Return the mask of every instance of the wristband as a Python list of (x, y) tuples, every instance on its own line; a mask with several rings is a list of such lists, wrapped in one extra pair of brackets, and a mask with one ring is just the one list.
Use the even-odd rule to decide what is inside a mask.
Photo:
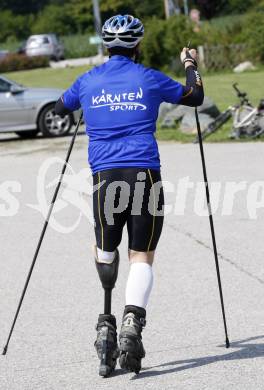
[(186, 56), (183, 62), (184, 64), (188, 61), (193, 63), (195, 67), (196, 65), (196, 67), (198, 66), (197, 62), (191, 55), (188, 49), (186, 52)]
[(196, 68), (198, 66), (197, 61), (190, 56), (190, 58), (186, 57), (183, 61), (183, 65), (184, 64), (187, 62), (191, 62)]

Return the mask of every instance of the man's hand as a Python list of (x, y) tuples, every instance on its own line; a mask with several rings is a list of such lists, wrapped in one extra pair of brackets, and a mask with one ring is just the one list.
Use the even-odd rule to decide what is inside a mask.
[(198, 58), (197, 52), (195, 49), (183, 48), (183, 49), (180, 55), (181, 62), (185, 65), (185, 69), (189, 66), (193, 65), (197, 66), (197, 56)]

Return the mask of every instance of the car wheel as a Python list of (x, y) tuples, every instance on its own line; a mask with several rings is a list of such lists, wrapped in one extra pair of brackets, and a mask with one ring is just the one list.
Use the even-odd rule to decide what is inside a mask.
[(55, 104), (50, 104), (43, 109), (39, 115), (38, 126), (39, 129), (45, 137), (55, 137), (64, 136), (69, 133), (73, 124), (73, 118), (71, 114), (63, 116), (63, 118), (55, 114)]
[(28, 131), (20, 131), (16, 132), (17, 135), (22, 138), (25, 139), (35, 138), (39, 132), (39, 130), (30, 130)]

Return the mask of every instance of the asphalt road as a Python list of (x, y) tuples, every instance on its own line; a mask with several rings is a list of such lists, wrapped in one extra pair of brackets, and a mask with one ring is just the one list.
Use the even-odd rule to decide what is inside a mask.
[[(103, 294), (95, 269), (91, 249), (94, 240), (93, 227), (90, 221), (91, 199), (89, 191), (91, 180), (83, 170), (87, 165), (87, 140), (83, 134), (78, 139), (70, 162), (79, 179), (72, 180), (72, 170), (66, 178), (70, 189), (64, 185), (53, 218), (53, 228), (48, 229), (6, 357), (0, 356), (0, 390), (45, 390), (136, 389), (225, 390), (230, 389), (263, 390), (264, 358), (264, 272), (263, 265), (264, 191), (258, 193), (258, 210), (248, 194), (263, 178), (264, 143), (206, 144), (205, 150), (209, 179), (222, 185), (218, 210), (214, 216), (231, 349), (224, 348), (224, 335), (208, 218), (198, 214), (196, 183), (203, 180), (198, 145), (160, 144), (163, 178), (171, 183), (166, 198), (175, 211), (167, 215), (154, 266), (155, 282), (147, 313), (147, 324), (143, 336), (147, 354), (140, 375), (124, 373), (118, 368), (115, 375), (107, 380), (98, 377), (98, 360), (93, 346), (97, 317), (103, 306)], [(27, 141), (19, 141), (8, 136), (0, 136), (0, 322), (0, 345), (4, 346), (9, 329), (30, 265), (44, 219), (38, 208), (41, 203), (45, 210), (45, 193), (50, 199), (60, 168), (54, 157), (64, 158), (70, 138)], [(123, 309), (125, 285), (128, 271), (126, 234), (120, 248), (121, 260), (118, 283), (113, 293), (113, 310), (117, 317), (119, 327)], [(230, 181), (237, 183), (245, 181), (245, 189), (236, 194), (232, 215), (222, 215), (224, 199), (229, 204), (223, 187)], [(180, 194), (172, 191), (172, 186), (183, 182), (188, 176), (195, 188), (189, 190), (184, 210)], [(76, 193), (82, 201), (74, 203)], [(73, 230), (67, 234), (59, 231)], [(55, 165), (47, 165), (47, 161)]]

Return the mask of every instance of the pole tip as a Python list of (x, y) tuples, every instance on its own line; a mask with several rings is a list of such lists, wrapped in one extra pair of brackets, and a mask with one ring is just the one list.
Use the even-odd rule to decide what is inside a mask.
[(2, 355), (5, 356), (7, 352), (7, 346), (5, 346), (3, 350)]
[(230, 343), (228, 338), (226, 338), (226, 348), (228, 349), (230, 347)]

